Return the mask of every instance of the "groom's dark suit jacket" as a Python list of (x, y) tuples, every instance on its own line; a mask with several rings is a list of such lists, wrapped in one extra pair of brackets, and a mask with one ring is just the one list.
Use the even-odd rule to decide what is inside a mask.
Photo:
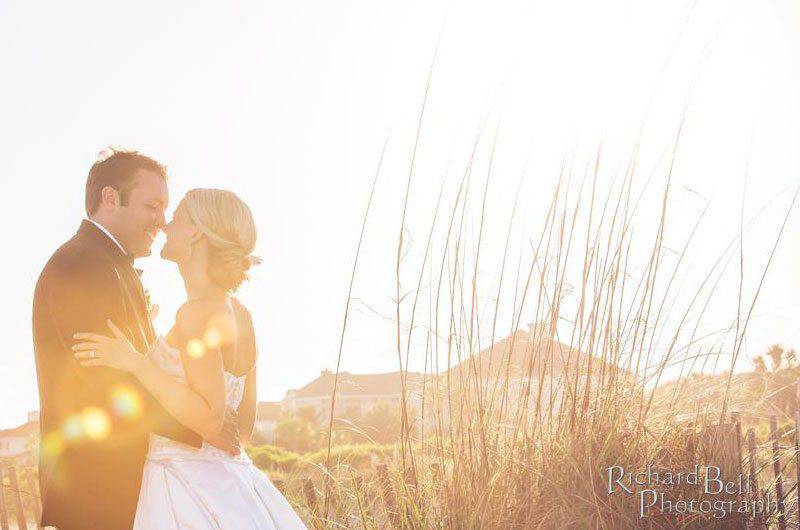
[(40, 478), (43, 509), (42, 526), (56, 526), (61, 530), (88, 529), (117, 530), (130, 529), (133, 524), (150, 433), (155, 433), (196, 446), (201, 445), (200, 437), (180, 424), (166, 412), (135, 378), (125, 372), (103, 367), (81, 367), (72, 354), (73, 334), (80, 331), (110, 334), (106, 322), (109, 318), (123, 330), (139, 351), (145, 351), (153, 341), (154, 333), (147, 312), (144, 292), (137, 273), (123, 251), (105, 234), (90, 222), (84, 220), (75, 236), (59, 248), (44, 267), (36, 286), (33, 307), (33, 332), (41, 410)]

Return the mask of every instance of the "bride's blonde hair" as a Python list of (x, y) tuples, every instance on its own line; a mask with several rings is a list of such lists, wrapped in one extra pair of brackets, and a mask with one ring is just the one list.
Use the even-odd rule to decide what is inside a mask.
[(260, 259), (252, 254), (256, 241), (256, 229), (250, 209), (235, 193), (226, 190), (198, 188), (188, 191), (182, 202), (192, 222), (205, 236), (208, 242), (209, 252), (208, 274), (213, 281), (229, 291), (235, 291), (248, 277), (248, 271), (252, 265), (260, 264)]

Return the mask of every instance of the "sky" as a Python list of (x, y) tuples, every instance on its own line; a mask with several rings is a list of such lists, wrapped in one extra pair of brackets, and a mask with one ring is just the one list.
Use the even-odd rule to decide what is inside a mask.
[[(383, 145), (386, 149), (364, 237), (341, 368), (357, 373), (397, 370), (391, 313), (398, 236), (411, 154), (421, 124), (406, 218), (407, 252), (402, 277), (412, 284), (441, 182), (449, 201), (480, 130), (475, 170), (486, 172), (491, 140), (496, 137), (481, 274), (487, 292), (496, 283), (510, 208), (519, 189), (514, 241), (521, 246), (540, 229), (546, 203), (564, 159), (580, 169), (602, 149), (601, 184), (609, 183), (638, 140), (644, 199), (642, 226), (652, 221), (666, 169), (661, 155), (673, 148), (680, 127), (679, 148), (672, 174), (672, 222), (667, 244), (680, 245), (702, 210), (709, 206), (683, 271), (687, 278), (675, 295), (685, 296), (738, 230), (741, 218), (754, 219), (746, 234), (745, 293), (751, 297), (759, 288), (760, 273), (769, 262), (769, 275), (760, 290), (739, 370), (774, 342), (800, 348), (799, 305), (800, 219), (793, 211), (773, 258), (769, 255), (800, 178), (800, 31), (800, 5), (789, 0), (487, 2), (351, 0), (338, 1), (189, 3), (27, 2), (8, 0), (0, 3), (0, 147), (5, 201), (0, 213), (6, 243), (0, 280), (4, 345), (0, 354), (0, 427), (14, 426), (38, 406), (30, 326), (33, 287), (48, 256), (74, 233), (83, 215), (83, 188), (89, 167), (107, 144), (137, 149), (169, 165), (172, 207), (192, 187), (219, 187), (234, 190), (252, 206), (260, 234), (256, 252), (265, 260), (239, 295), (252, 311), (259, 338), (260, 400), (276, 400), (334, 366), (359, 229)], [(144, 282), (162, 309), (156, 325), (164, 333), (184, 294), (176, 269), (157, 258), (161, 235), (152, 257), (140, 260)], [(737, 271), (730, 272), (710, 309), (709, 326), (727, 322), (736, 302)], [(413, 356), (410, 367), (420, 369), (421, 357)], [(419, 116), (430, 75), (422, 122)]]

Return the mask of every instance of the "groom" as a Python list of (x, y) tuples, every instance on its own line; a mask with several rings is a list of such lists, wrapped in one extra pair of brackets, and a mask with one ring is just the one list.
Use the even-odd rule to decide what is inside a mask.
[[(55, 526), (62, 530), (90, 529), (127, 530), (133, 525), (150, 432), (198, 447), (202, 437), (178, 423), (132, 375), (109, 368), (79, 366), (71, 351), (75, 332), (108, 333), (107, 320), (117, 323), (140, 352), (145, 352), (155, 339), (144, 292), (133, 263), (134, 258), (150, 255), (153, 240), (165, 224), (164, 214), (168, 203), (167, 173), (163, 165), (135, 151), (116, 151), (92, 166), (86, 184), (85, 205), (88, 218), (81, 223), (76, 235), (55, 251), (42, 272), (36, 286), (33, 305), (33, 334), (41, 409), (40, 479), (42, 504), (42, 526)], [(237, 433), (231, 432), (229, 452), (235, 452)], [(235, 420), (228, 416), (225, 426), (234, 431)]]

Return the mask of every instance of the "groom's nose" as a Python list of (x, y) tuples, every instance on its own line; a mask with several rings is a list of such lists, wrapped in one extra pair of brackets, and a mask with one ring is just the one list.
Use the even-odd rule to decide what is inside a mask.
[(165, 213), (163, 211), (158, 214), (156, 221), (156, 226), (158, 229), (163, 231), (166, 225)]

